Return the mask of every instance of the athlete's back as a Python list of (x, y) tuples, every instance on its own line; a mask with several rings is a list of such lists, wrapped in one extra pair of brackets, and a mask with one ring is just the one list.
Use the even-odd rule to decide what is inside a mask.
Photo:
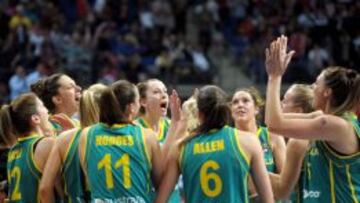
[[(31, 136), (21, 139), (19, 139), (17, 144), (12, 147), (9, 153), (7, 165), (9, 186), (9, 200), (12, 202), (39, 202), (37, 195), (32, 195), (37, 194), (38, 190), (39, 181), (41, 177), (41, 171), (37, 167), (34, 161), (33, 157), (34, 149), (34, 145), (42, 138), (39, 136)], [(31, 185), (31, 187), (28, 186)]]
[(151, 167), (149, 158), (146, 149), (143, 135), (141, 127), (132, 124), (124, 125), (114, 125), (110, 128), (104, 124), (96, 124), (89, 129), (87, 136), (87, 140), (85, 156), (85, 166), (90, 188), (92, 201), (125, 201), (150, 202), (149, 196), (150, 190), (150, 175)]
[(182, 157), (180, 161), (180, 167), (183, 174), (186, 202), (247, 202), (248, 196), (247, 181), (249, 173), (249, 164), (246, 159), (238, 142), (236, 129), (226, 126), (221, 129), (212, 131), (207, 134), (201, 134), (196, 136), (186, 143), (182, 152)]

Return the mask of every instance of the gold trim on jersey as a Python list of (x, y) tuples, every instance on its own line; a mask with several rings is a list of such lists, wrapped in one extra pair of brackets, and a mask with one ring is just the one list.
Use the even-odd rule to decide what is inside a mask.
[(238, 148), (240, 152), (244, 158), (247, 164), (250, 166), (250, 161), (248, 157), (243, 150), (241, 146), (239, 138), (238, 131), (235, 127), (233, 130), (234, 130), (235, 137), (237, 145)]
[[(73, 133), (73, 134), (69, 144), (68, 143), (68, 147), (65, 154), (64, 162), (67, 160), (70, 150), (75, 139), (75, 138), (79, 132), (80, 131), (82, 130), (79, 129), (77, 130)], [(66, 168), (68, 167), (64, 167), (64, 169)], [(71, 163), (71, 160), (70, 161)]]
[[(155, 130), (151, 128), (149, 124), (145, 119), (140, 117), (139, 120), (141, 119), (144, 123), (146, 125), (142, 127), (147, 128), (149, 128), (155, 132), (156, 133), (156, 137), (158, 141), (159, 141), (163, 140), (165, 135), (164, 136), (165, 124), (166, 123), (165, 118), (161, 117), (158, 123), (158, 130), (160, 131), (156, 132), (155, 131)], [(141, 122), (142, 121), (138, 121), (139, 124), (142, 125)]]
[(260, 138), (262, 130), (262, 128), (260, 126), (257, 130), (257, 133), (256, 134), (258, 138)]
[(354, 202), (354, 203), (358, 203), (360, 201), (358, 201), (356, 193), (355, 188), (352, 182), (352, 179), (350, 171), (350, 166), (348, 165), (346, 165), (346, 171), (348, 183), (349, 183), (349, 187), (351, 191), (351, 195)]
[[(34, 149), (34, 144), (41, 141), (41, 138), (40, 138), (36, 140), (32, 143), (28, 152), (30, 156), (30, 159), (26, 158), (27, 162), (29, 168), (31, 173), (38, 179), (39, 182), (41, 177), (37, 177), (40, 176), (35, 172), (32, 170), (32, 165), (34, 166), (35, 170), (37, 170), (38, 173), (42, 174), (42, 172), (37, 164), (34, 159), (35, 150)], [(30, 163), (31, 162), (33, 163)]]
[(331, 199), (331, 203), (335, 203), (336, 201), (335, 187), (334, 174), (333, 164), (331, 160), (329, 162), (330, 167), (329, 168), (330, 183)]
[(40, 137), (40, 135), (36, 134), (38, 133), (33, 132), (28, 135), (29, 136), (17, 138), (17, 141), (20, 142), (28, 140), (35, 137)]
[(145, 137), (144, 128), (140, 126), (138, 126), (140, 129), (141, 135), (141, 139), (142, 137), (144, 147), (145, 155), (148, 161), (150, 168), (152, 168), (151, 156), (150, 156), (147, 145)]
[(326, 142), (322, 141), (322, 142), (324, 145), (327, 151), (328, 151), (337, 158), (344, 160), (350, 159), (356, 157), (356, 156), (360, 156), (360, 151), (355, 153), (351, 155), (340, 155), (330, 147), (328, 145)]
[(178, 165), (179, 163), (179, 167), (181, 170), (182, 166), (183, 157), (184, 153), (185, 143), (181, 145), (180, 148), (180, 153), (178, 163), (179, 161)]

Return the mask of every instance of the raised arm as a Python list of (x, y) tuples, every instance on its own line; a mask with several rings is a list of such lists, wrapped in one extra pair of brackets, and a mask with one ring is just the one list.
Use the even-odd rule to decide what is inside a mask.
[(301, 118), (293, 119), (287, 119), (282, 113), (280, 102), (280, 89), (282, 77), (294, 52), (286, 53), (287, 39), (286, 37), (282, 37), (271, 43), (270, 49), (266, 49), (266, 68), (268, 75), (267, 95), (265, 119), (268, 126), (271, 131), (289, 137), (301, 139), (317, 139), (331, 141), (335, 143), (343, 138), (343, 133), (350, 125), (344, 120), (338, 117), (330, 115), (324, 115), (308, 119)]
[(320, 110), (315, 111), (310, 113), (285, 113), (283, 114), (285, 119), (312, 119), (317, 117), (323, 115), (323, 112)]
[(180, 121), (181, 117), (181, 103), (178, 95), (176, 91), (174, 90), (173, 90), (171, 95), (170, 96), (170, 104), (171, 118), (171, 122), (166, 138), (164, 145), (162, 146), (162, 150), (163, 158), (166, 158), (170, 148), (171, 148), (178, 138), (176, 137), (175, 132), (176, 129), (179, 121)]

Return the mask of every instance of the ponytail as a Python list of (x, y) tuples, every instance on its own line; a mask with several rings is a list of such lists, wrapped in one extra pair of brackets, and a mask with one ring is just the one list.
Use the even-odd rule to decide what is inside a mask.
[(16, 139), (14, 135), (12, 122), (11, 115), (12, 108), (11, 105), (6, 105), (3, 105), (0, 111), (0, 142), (6, 146), (12, 146), (15, 142)]
[(129, 123), (132, 121), (128, 119), (127, 108), (129, 104), (133, 103), (138, 95), (137, 91), (136, 86), (129, 82), (125, 80), (119, 80), (104, 90), (100, 98), (100, 121), (109, 125), (112, 125), (116, 123)]
[(0, 132), (0, 136), (4, 143), (9, 144), (13, 143), (15, 137), (22, 136), (27, 133), (29, 133), (32, 129), (31, 120), (31, 116), (38, 113), (37, 108), (37, 98), (35, 94), (31, 93), (27, 93), (21, 95), (14, 100), (12, 102), (10, 105), (5, 105), (1, 108), (0, 113), (0, 125), (1, 129)]
[(333, 114), (339, 116), (347, 111), (351, 111), (355, 109), (355, 107), (359, 104), (360, 100), (360, 76), (358, 72), (354, 70), (341, 67), (331, 67), (324, 70), (324, 78), (326, 86), (332, 90), (331, 107)]
[(198, 134), (205, 133), (213, 129), (217, 129), (221, 128), (230, 123), (231, 119), (231, 114), (230, 109), (228, 105), (228, 99), (226, 94), (223, 90), (216, 86), (209, 85), (201, 88), (197, 97), (197, 104), (199, 111), (203, 116), (202, 122), (196, 130)]

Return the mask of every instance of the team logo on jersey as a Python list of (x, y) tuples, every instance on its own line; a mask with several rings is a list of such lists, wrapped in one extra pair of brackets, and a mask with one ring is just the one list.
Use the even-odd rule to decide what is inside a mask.
[(266, 153), (270, 151), (270, 147), (267, 143), (263, 143), (262, 146), (263, 152)]
[(303, 197), (304, 199), (311, 198), (319, 198), (321, 194), (321, 192), (319, 191), (312, 190), (308, 190), (304, 189), (303, 192)]

